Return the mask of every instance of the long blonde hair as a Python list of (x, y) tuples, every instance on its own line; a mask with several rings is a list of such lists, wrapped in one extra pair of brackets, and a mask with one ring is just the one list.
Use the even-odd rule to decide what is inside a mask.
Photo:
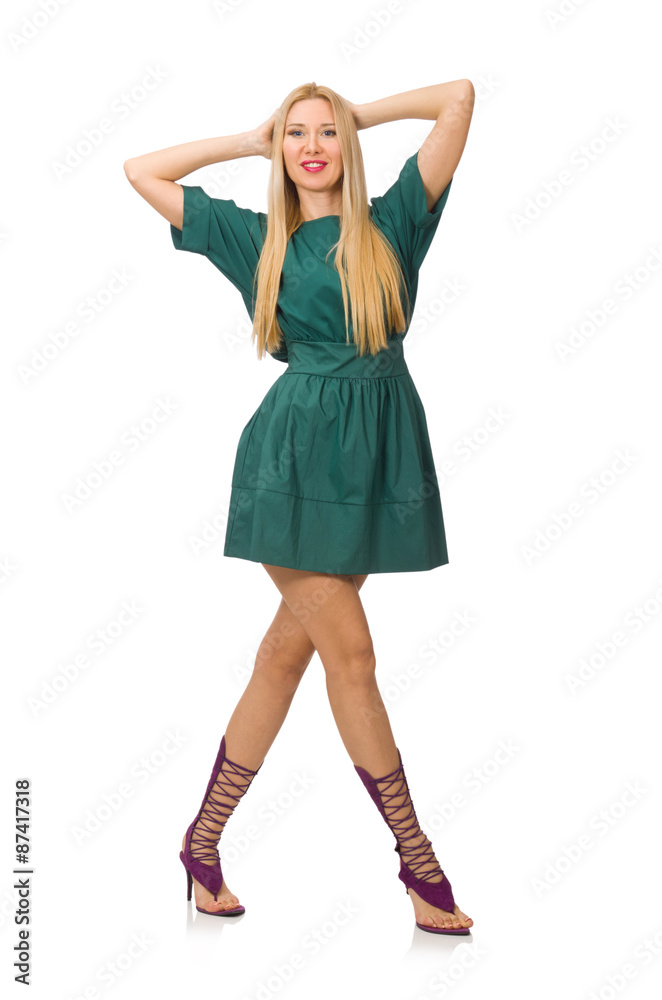
[(292, 104), (299, 100), (324, 98), (332, 105), (336, 130), (343, 160), (342, 213), (339, 240), (329, 249), (329, 254), (336, 248), (335, 267), (339, 274), (343, 299), (346, 331), (346, 342), (350, 344), (349, 327), (349, 311), (358, 354), (375, 353), (388, 346), (388, 332), (404, 332), (410, 317), (405, 318), (401, 295), (403, 290), (409, 312), (409, 298), (399, 259), (391, 245), (370, 217), (362, 153), (354, 118), (345, 100), (330, 88), (312, 82), (296, 88), (287, 96), (276, 113), (272, 141), (272, 166), (268, 188), (268, 213), (267, 230), (253, 285), (254, 319), (252, 343), (257, 335), (258, 358), (281, 347), (283, 332), (278, 322), (276, 313), (281, 274), (289, 238), (302, 221), (297, 189), (285, 169), (282, 153), (286, 119)]

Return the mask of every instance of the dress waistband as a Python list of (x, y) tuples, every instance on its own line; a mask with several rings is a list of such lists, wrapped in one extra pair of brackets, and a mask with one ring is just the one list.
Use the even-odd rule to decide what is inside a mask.
[(375, 355), (369, 353), (358, 357), (356, 344), (325, 341), (299, 341), (287, 339), (288, 366), (284, 374), (311, 374), (336, 377), (361, 378), (377, 378), (390, 377), (405, 374), (409, 371), (405, 360), (402, 340), (393, 340), (388, 348), (383, 349)]

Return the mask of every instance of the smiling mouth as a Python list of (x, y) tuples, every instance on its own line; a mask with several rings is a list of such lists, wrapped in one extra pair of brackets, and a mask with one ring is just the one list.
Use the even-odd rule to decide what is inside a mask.
[(306, 161), (301, 164), (302, 168), (310, 172), (318, 172), (322, 170), (326, 165), (326, 161), (314, 161)]

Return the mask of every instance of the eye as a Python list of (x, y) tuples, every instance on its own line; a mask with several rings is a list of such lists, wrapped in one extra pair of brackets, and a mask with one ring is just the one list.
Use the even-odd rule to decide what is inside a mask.
[[(298, 129), (292, 129), (288, 131), (289, 136), (290, 135), (294, 135), (298, 133), (300, 134), (302, 130)], [(335, 130), (331, 129), (327, 129), (323, 131), (326, 133), (331, 133), (329, 134), (334, 135), (336, 134)]]

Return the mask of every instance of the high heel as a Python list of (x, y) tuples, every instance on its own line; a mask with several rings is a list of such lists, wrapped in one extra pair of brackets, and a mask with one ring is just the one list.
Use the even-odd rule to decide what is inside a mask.
[[(405, 886), (408, 895), (410, 887), (424, 900), (431, 905), (453, 914), (456, 905), (449, 880), (441, 868), (426, 873), (420, 870), (431, 862), (429, 842), (426, 836), (418, 849), (404, 847), (409, 857), (408, 865), (402, 855), (402, 843), (422, 834), (412, 803), (400, 753), (398, 749), (399, 767), (383, 778), (375, 779), (364, 769), (355, 764), (355, 769), (397, 840), (395, 850), (400, 856), (400, 870), (398, 876)], [(431, 927), (416, 921), (416, 926), (425, 931), (441, 934), (466, 935), (470, 933), (470, 928)], [(411, 807), (405, 819), (396, 820), (388, 814), (387, 809), (394, 813), (398, 812), (406, 806), (408, 801)], [(428, 878), (438, 876), (440, 872), (444, 876), (442, 881), (433, 883)], [(394, 805), (391, 800), (399, 798), (406, 794), (405, 801)], [(384, 791), (377, 786), (385, 783)], [(396, 791), (389, 790), (395, 784)]]
[[(209, 823), (223, 826), (260, 769), (252, 770), (228, 759), (225, 755), (225, 736), (223, 736), (220, 747), (200, 810), (188, 828), (186, 834), (184, 848), (179, 855), (187, 874), (187, 901), (192, 900), (193, 878), (217, 898), (223, 884), (223, 878), (217, 844), (222, 832), (208, 827)], [(243, 904), (230, 909), (211, 911), (196, 906), (197, 911), (216, 916), (235, 916), (246, 912)], [(236, 800), (232, 806), (223, 801), (216, 801), (218, 796)], [(196, 842), (192, 843), (192, 836), (197, 825)], [(221, 788), (213, 788), (220, 777)], [(240, 778), (240, 786), (229, 778)], [(204, 862), (214, 859), (213, 866)]]

